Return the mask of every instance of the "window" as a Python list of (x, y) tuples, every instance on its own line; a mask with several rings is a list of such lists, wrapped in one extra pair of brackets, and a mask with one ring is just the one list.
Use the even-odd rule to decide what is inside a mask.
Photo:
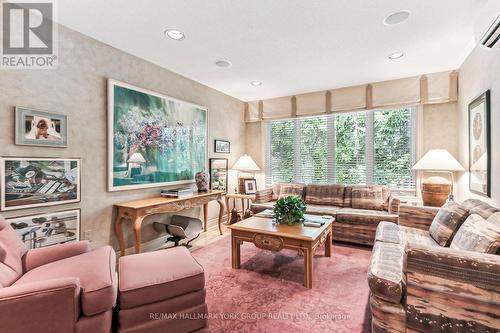
[(416, 110), (412, 107), (406, 108), (335, 114), (323, 116), (272, 121), (267, 124), (267, 136), (268, 142), (266, 146), (267, 164), (267, 183), (284, 182), (360, 184), (383, 184), (395, 189), (415, 190), (415, 178), (410, 166), (414, 164), (416, 125)]

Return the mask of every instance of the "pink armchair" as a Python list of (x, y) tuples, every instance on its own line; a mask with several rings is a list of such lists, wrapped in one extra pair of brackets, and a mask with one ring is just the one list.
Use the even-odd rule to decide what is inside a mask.
[(26, 333), (30, 332), (51, 333), (82, 332), (109, 333), (111, 329), (112, 309), (115, 305), (117, 296), (116, 259), (112, 248), (107, 245), (91, 252), (88, 242), (67, 243), (28, 251), (17, 237), (11, 226), (0, 215), (0, 332)]

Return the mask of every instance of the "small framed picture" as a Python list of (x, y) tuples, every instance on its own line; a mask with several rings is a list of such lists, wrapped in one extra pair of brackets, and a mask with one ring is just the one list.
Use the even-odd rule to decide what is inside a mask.
[(68, 210), (49, 213), (10, 218), (5, 220), (11, 225), (20, 240), (30, 249), (38, 248), (80, 240), (80, 208), (73, 210)]
[(1, 200), (0, 210), (4, 211), (28, 208), (57, 205), (80, 202), (80, 159), (46, 158), (23, 158), (7, 157), (5, 158), (0, 158), (0, 202)]
[(15, 107), (15, 143), (18, 145), (44, 146), (57, 147), (67, 147), (67, 116), (60, 114), (36, 110), (20, 107)]
[(218, 139), (214, 140), (214, 152), (217, 153), (224, 153), (229, 154), (230, 152), (230, 142), (225, 140), (216, 140)]
[(248, 178), (250, 179), (244, 179), (244, 188), (245, 194), (255, 194), (257, 190), (256, 179), (252, 178)]
[(209, 158), (210, 180), (210, 189), (215, 190), (221, 190), (227, 193), (228, 171), (228, 159), (222, 158)]

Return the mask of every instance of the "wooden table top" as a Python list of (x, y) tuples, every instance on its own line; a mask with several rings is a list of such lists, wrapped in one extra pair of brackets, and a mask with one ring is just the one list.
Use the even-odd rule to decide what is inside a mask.
[(291, 226), (287, 224), (278, 224), (272, 222), (272, 218), (255, 216), (249, 218), (228, 226), (229, 229), (235, 230), (255, 232), (265, 234), (303, 240), (312, 241), (322, 234), (324, 230), (330, 226), (333, 222), (334, 218), (329, 216), (324, 219), (325, 223), (322, 227), (312, 227), (304, 226), (301, 222)]
[(227, 198), (242, 199), (246, 199), (255, 200), (255, 194), (249, 194), (231, 193), (227, 193), (226, 196)]
[(145, 208), (158, 205), (168, 204), (172, 204), (178, 202), (186, 201), (186, 200), (205, 197), (220, 194), (224, 194), (224, 192), (219, 190), (210, 190), (206, 192), (197, 192), (195, 191), (193, 196), (189, 196), (180, 198), (165, 198), (160, 196), (132, 201), (120, 203), (115, 204), (115, 206), (120, 207), (136, 209)]

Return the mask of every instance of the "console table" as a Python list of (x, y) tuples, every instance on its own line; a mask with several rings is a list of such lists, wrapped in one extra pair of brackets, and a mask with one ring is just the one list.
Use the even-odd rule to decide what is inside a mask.
[(192, 196), (181, 198), (169, 198), (157, 197), (144, 199), (116, 204), (117, 210), (117, 214), (115, 222), (115, 230), (119, 243), (121, 254), (123, 257), (125, 254), (125, 244), (124, 235), (122, 227), (122, 223), (128, 223), (132, 225), (134, 233), (135, 253), (141, 253), (141, 226), (145, 217), (155, 214), (168, 213), (173, 213), (189, 209), (198, 206), (203, 206), (204, 218), (204, 231), (207, 232), (208, 214), (208, 203), (211, 201), (217, 201), (219, 205), (219, 210), (218, 225), (220, 234), (222, 235), (222, 230), (221, 225), (224, 212), (224, 204), (222, 200), (223, 191), (213, 190), (205, 192), (197, 192)]

